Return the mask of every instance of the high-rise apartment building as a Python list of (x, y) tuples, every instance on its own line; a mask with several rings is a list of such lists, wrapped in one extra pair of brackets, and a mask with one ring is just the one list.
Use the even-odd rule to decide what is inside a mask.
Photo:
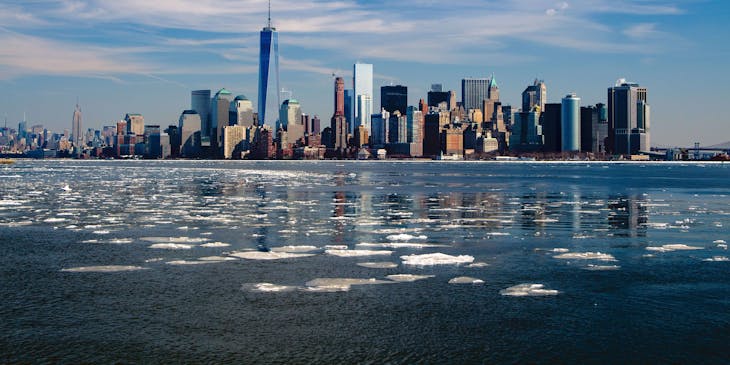
[(647, 89), (635, 83), (631, 83), (621, 78), (614, 87), (608, 88), (608, 141), (606, 146), (609, 153), (625, 155), (636, 154), (642, 151), (648, 151), (650, 147), (650, 108), (647, 102)]
[(566, 152), (577, 151), (581, 151), (581, 118), (580, 107), (581, 99), (574, 93), (566, 95), (562, 100), (561, 117), (561, 151)]
[[(271, 110), (276, 111), (281, 103), (279, 91), (280, 90), (279, 67), (278, 33), (271, 23), (271, 13), (269, 8), (268, 22), (266, 27), (260, 33), (259, 72), (258, 101), (258, 116), (259, 124), (262, 125), (268, 123), (273, 126), (273, 121), (270, 114), (276, 116), (276, 112), (267, 114), (267, 110)], [(275, 81), (275, 85), (272, 85), (273, 81)]]
[(334, 111), (330, 126), (332, 134), (332, 144), (333, 148), (341, 152), (345, 150), (347, 146), (347, 126), (344, 109), (344, 79), (341, 77), (336, 77), (334, 87)]
[[(374, 96), (373, 89), (373, 64), (355, 63), (353, 67), (353, 116), (350, 117), (354, 126), (365, 125), (369, 130), (370, 126), (369, 120), (373, 112), (372, 100)], [(365, 110), (359, 109), (357, 101), (359, 96), (367, 95), (366, 99), (369, 98), (370, 102), (370, 106), (364, 105)]]

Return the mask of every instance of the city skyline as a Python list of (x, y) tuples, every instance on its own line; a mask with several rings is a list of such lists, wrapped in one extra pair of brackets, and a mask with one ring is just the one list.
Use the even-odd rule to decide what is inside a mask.
[[(281, 32), (282, 87), (290, 89), (305, 113), (326, 118), (332, 113), (331, 94), (332, 73), (352, 81), (349, 70), (356, 61), (373, 64), (373, 88), (397, 83), (409, 87), (408, 105), (417, 105), (432, 83), (442, 83), (445, 90), (460, 91), (459, 82), (465, 78), (485, 78), (494, 73), (500, 81), (501, 100), (513, 106), (520, 105), (520, 91), (536, 77), (546, 81), (548, 102), (559, 102), (564, 95), (574, 92), (587, 104), (606, 103), (606, 89), (622, 76), (652, 90), (653, 145), (687, 145), (696, 140), (708, 145), (730, 140), (730, 126), (718, 105), (727, 94), (721, 86), (730, 80), (728, 72), (718, 67), (729, 50), (721, 35), (726, 28), (721, 17), (729, 7), (721, 2), (676, 1), (659, 5), (650, 1), (626, 1), (622, 2), (592, 1), (578, 4), (537, 1), (499, 3), (469, 0), (455, 7), (408, 0), (397, 5), (378, 2), (306, 2), (274, 1), (272, 26)], [(256, 35), (266, 23), (266, 1), (222, 2), (219, 9), (207, 2), (165, 1), (155, 4), (113, 4), (105, 1), (10, 3), (0, 5), (4, 57), (0, 60), (1, 112), (8, 115), (8, 126), (16, 126), (24, 111), (28, 113), (27, 125), (41, 123), (59, 132), (70, 127), (69, 113), (78, 95), (84, 114), (84, 127), (98, 128), (116, 122), (127, 113), (140, 113), (151, 123), (162, 125), (176, 124), (182, 110), (189, 109), (190, 90), (226, 88), (236, 94), (257, 95), (258, 48)], [(418, 27), (435, 13), (443, 20), (437, 27)], [(685, 123), (698, 124), (696, 110), (702, 110), (701, 128), (688, 132)], [(380, 105), (379, 92), (374, 92), (372, 105)], [(215, 15), (218, 22), (205, 22)]]

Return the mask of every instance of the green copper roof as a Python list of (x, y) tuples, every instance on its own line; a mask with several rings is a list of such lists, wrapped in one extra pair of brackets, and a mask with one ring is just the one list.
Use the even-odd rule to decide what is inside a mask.
[(232, 93), (226, 89), (225, 88), (221, 88), (216, 94), (221, 95), (232, 95)]
[(235, 100), (250, 100), (244, 95), (239, 95), (235, 97)]
[(493, 73), (490, 79), (490, 82), (489, 87), (498, 87), (494, 74)]

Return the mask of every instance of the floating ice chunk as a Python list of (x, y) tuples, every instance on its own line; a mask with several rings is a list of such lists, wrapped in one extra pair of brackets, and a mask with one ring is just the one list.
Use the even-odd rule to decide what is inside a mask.
[(230, 256), (251, 260), (277, 260), (281, 259), (302, 258), (307, 257), (314, 256), (314, 254), (289, 253), (283, 252), (276, 252), (268, 251), (270, 252), (254, 251), (243, 251), (241, 252), (235, 252), (230, 254)]
[(361, 263), (357, 263), (357, 265), (363, 267), (367, 268), (380, 269), (386, 269), (397, 268), (398, 264), (391, 262), (365, 262)]
[(108, 242), (112, 244), (128, 244), (133, 242), (133, 240), (129, 238), (117, 238), (113, 239), (110, 239)]
[(167, 243), (156, 243), (158, 244), (153, 244), (149, 246), (149, 248), (156, 249), (178, 250), (188, 250), (193, 248), (194, 246), (189, 244)]
[(668, 245), (656, 246), (652, 246), (646, 247), (646, 250), (660, 252), (668, 252), (686, 250), (701, 250), (702, 247), (693, 246), (689, 246), (684, 244), (666, 244)]
[(703, 261), (712, 262), (726, 262), (730, 261), (730, 258), (723, 256), (713, 256), (712, 258), (708, 258), (703, 260)]
[(179, 260), (175, 260), (173, 261), (169, 261), (165, 264), (179, 266), (194, 265), (209, 264), (213, 262), (197, 261)]
[(395, 274), (393, 275), (388, 275), (385, 277), (392, 281), (399, 282), (412, 282), (416, 281), (435, 277), (435, 275), (425, 275), (403, 274)]
[(319, 248), (315, 246), (307, 245), (302, 245), (300, 246), (287, 246), (275, 247), (271, 248), (272, 251), (277, 252), (302, 253), (303, 253), (315, 251), (319, 250)]
[(559, 253), (565, 253), (569, 252), (569, 249), (565, 248), (554, 248), (550, 251), (552, 252)]
[(78, 267), (62, 269), (61, 272), (92, 272), (103, 273), (122, 272), (143, 270), (147, 268), (136, 266), (109, 265), (107, 266), (96, 266)]
[(481, 268), (489, 266), (490, 265), (484, 262), (475, 262), (465, 266), (468, 268)]
[(516, 285), (502, 290), (501, 289), (500, 294), (504, 296), (516, 296), (520, 297), (529, 296), (553, 296), (559, 294), (559, 291), (550, 289), (545, 289), (543, 284), (533, 284), (528, 283)]
[(591, 260), (610, 261), (617, 261), (613, 255), (605, 253), (597, 252), (584, 252), (580, 253), (565, 253), (558, 255), (554, 256), (554, 258), (561, 259)]
[(324, 252), (329, 255), (341, 257), (355, 257), (368, 256), (391, 255), (394, 251), (384, 250), (355, 250), (329, 249)]
[(727, 242), (723, 240), (717, 240), (713, 241), (713, 244), (726, 244)]
[(253, 283), (249, 284), (243, 284), (242, 289), (247, 291), (264, 293), (283, 292), (292, 292), (300, 288), (296, 286), (292, 286), (280, 285), (269, 283)]
[(149, 258), (151, 259), (147, 259), (143, 262), (148, 263), (164, 261), (164, 259), (162, 258)]
[(81, 241), (81, 243), (99, 243), (99, 241), (95, 239), (91, 239), (87, 240)]
[(231, 244), (220, 242), (208, 242), (210, 243), (205, 243), (200, 245), (200, 247), (213, 248), (229, 247), (230, 245)]
[(48, 218), (43, 221), (44, 222), (48, 223), (52, 223), (63, 222), (67, 220), (66, 218), (50, 217), (52, 218)]
[(591, 271), (610, 271), (619, 270), (621, 266), (615, 265), (596, 265), (590, 264), (583, 268), (583, 269)]
[(95, 234), (100, 235), (105, 235), (110, 233), (110, 231), (108, 230), (96, 230), (91, 233)]
[(392, 281), (379, 280), (374, 278), (367, 279), (345, 278), (317, 278), (306, 283), (306, 288), (304, 290), (318, 292), (332, 292), (349, 291), (352, 285), (366, 285), (389, 284), (395, 283)]
[(399, 242), (394, 242), (390, 243), (361, 243), (356, 246), (369, 247), (391, 248), (395, 249), (400, 248), (412, 248), (416, 249), (429, 248), (436, 248), (449, 247), (448, 245), (440, 244), (417, 243)]
[(327, 245), (323, 247), (326, 250), (347, 250), (349, 246), (345, 245)]
[(202, 257), (197, 260), (211, 262), (235, 261), (237, 261), (237, 259), (233, 257), (215, 256), (205, 256), (207, 257)]
[(721, 244), (717, 244), (717, 247), (720, 248), (727, 250), (728, 249), (728, 245), (723, 243)]
[(140, 240), (157, 243), (162, 243), (166, 242), (173, 243), (201, 243), (209, 241), (209, 239), (205, 238), (180, 237), (179, 237), (141, 237)]
[(417, 236), (405, 233), (400, 233), (402, 234), (396, 234), (390, 235), (386, 237), (388, 240), (395, 241), (401, 241), (420, 240), (426, 240), (428, 237), (424, 235), (419, 235)]
[(489, 232), (485, 234), (488, 236), (508, 236), (512, 235), (508, 232)]
[(401, 256), (404, 265), (421, 266), (446, 265), (454, 265), (471, 263), (475, 260), (473, 256), (465, 255), (454, 256), (441, 253), (433, 253), (429, 254), (413, 255)]
[(534, 219), (533, 222), (538, 223), (554, 223), (558, 222), (558, 220), (553, 218), (545, 218), (541, 219)]
[(452, 279), (447, 283), (452, 284), (473, 284), (475, 285), (480, 284), (484, 284), (483, 280), (471, 277), (461, 276), (463, 277), (457, 277)]

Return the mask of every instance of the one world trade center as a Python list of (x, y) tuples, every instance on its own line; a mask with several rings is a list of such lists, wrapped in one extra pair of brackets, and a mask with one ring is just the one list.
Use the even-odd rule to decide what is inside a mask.
[[(275, 28), (271, 26), (271, 10), (269, 1), (268, 25), (260, 33), (259, 77), (258, 98), (258, 115), (259, 125), (264, 125), (267, 121), (267, 109), (274, 111), (270, 114), (276, 116), (276, 112), (281, 104), (279, 90), (279, 62), (278, 39), (278, 33)], [(271, 85), (271, 77), (275, 77), (276, 85)], [(272, 86), (277, 86), (272, 90), (270, 90)], [(268, 124), (274, 125), (273, 122)], [(276, 102), (276, 104), (271, 103)]]

